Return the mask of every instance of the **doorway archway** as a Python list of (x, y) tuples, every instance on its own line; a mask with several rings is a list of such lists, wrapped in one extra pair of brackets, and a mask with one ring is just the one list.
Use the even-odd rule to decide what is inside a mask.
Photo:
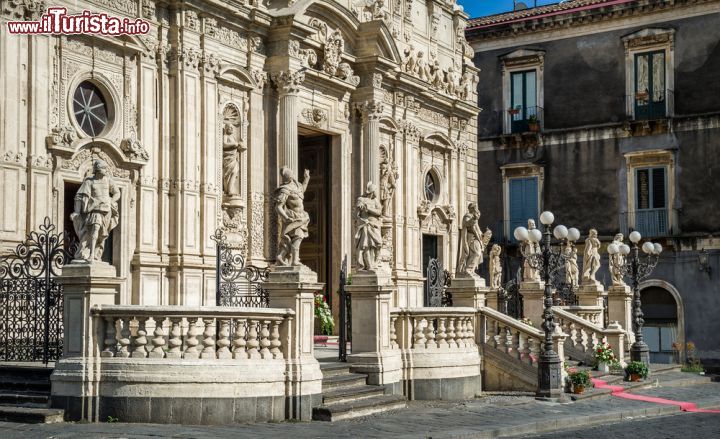
[[(644, 340), (650, 348), (650, 359), (652, 363), (665, 363), (684, 362), (685, 354), (685, 340), (684, 307), (679, 293), (675, 287), (668, 282), (660, 280), (648, 280), (640, 284), (640, 289), (645, 323), (643, 329)], [(673, 343), (677, 348), (677, 358), (673, 347)]]

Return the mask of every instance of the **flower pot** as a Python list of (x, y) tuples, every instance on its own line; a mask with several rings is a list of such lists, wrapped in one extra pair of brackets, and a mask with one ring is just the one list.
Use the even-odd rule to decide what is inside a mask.
[(538, 123), (529, 123), (528, 126), (529, 131), (534, 132), (539, 132), (540, 130), (540, 124)]
[(315, 335), (314, 338), (314, 343), (316, 344), (320, 344), (324, 346), (327, 346), (328, 336), (324, 335)]
[(641, 379), (641, 375), (639, 374), (630, 374), (630, 381), (635, 382), (640, 381)]
[(599, 362), (598, 365), (598, 371), (602, 373), (606, 373), (606, 374), (610, 372), (610, 364), (605, 362)]
[(583, 385), (574, 385), (573, 388), (573, 393), (576, 394), (582, 394), (585, 390), (585, 386)]

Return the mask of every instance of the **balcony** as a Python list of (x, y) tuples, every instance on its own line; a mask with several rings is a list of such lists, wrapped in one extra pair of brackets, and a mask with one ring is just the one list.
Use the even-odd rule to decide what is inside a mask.
[(509, 132), (513, 134), (532, 133), (540, 132), (542, 128), (542, 123), (544, 119), (544, 109), (538, 106), (528, 107), (524, 107), (519, 105), (507, 110), (508, 120)]
[(648, 238), (655, 237), (662, 237), (672, 235), (674, 231), (669, 227), (670, 213), (670, 209), (664, 208), (660, 209), (649, 209), (627, 212), (621, 212), (619, 217), (620, 229), (626, 236), (631, 231), (636, 230), (643, 236)]
[(646, 121), (664, 119), (672, 115), (674, 107), (674, 91), (667, 89), (653, 92), (639, 92), (625, 96), (626, 110), (628, 117), (633, 121)]

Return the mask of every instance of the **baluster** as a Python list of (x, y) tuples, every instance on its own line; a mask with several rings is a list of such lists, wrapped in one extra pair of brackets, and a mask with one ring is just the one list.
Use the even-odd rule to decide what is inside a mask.
[(426, 348), (430, 349), (436, 347), (437, 345), (435, 340), (436, 338), (434, 323), (433, 319), (429, 318), (427, 321), (427, 325), (425, 329), (426, 344)]
[(528, 347), (528, 335), (524, 333), (519, 331), (518, 333), (517, 354), (517, 358), (522, 361), (527, 357), (530, 351)]
[(130, 336), (131, 335), (130, 328), (130, 318), (124, 317), (119, 319), (121, 324), (120, 337), (118, 340), (120, 346), (117, 352), (116, 357), (123, 358), (128, 358), (130, 355), (130, 345), (131, 341)]
[(456, 317), (449, 317), (448, 320), (447, 334), (447, 338), (448, 344), (450, 348), (455, 348), (459, 347), (459, 343), (456, 337), (457, 337), (455, 327)]
[(456, 329), (456, 340), (458, 347), (463, 348), (467, 346), (466, 339), (467, 336), (466, 331), (466, 326), (465, 319), (465, 317), (458, 318)]
[(226, 318), (220, 320), (220, 326), (218, 334), (217, 347), (217, 358), (221, 359), (232, 358), (232, 354), (229, 348), (230, 344), (230, 320)]
[(200, 355), (200, 358), (216, 358), (216, 354), (215, 343), (216, 345), (214, 326), (214, 319), (210, 318), (203, 318), (202, 320), (205, 327), (203, 334), (202, 333), (203, 338), (202, 342), (203, 348)]
[(533, 365), (537, 364), (539, 358), (540, 352), (540, 340), (532, 336), (529, 340), (529, 348), (530, 352), (528, 364)]
[(493, 345), (496, 349), (500, 349), (501, 343), (501, 329), (500, 324), (498, 321), (494, 321), (493, 324)]
[(248, 337), (247, 344), (248, 348), (247, 352), (250, 359), (256, 359), (260, 358), (260, 354), (257, 349), (259, 345), (257, 328), (259, 321), (257, 320), (250, 320), (248, 331)]
[(246, 329), (247, 319), (235, 319), (235, 329), (233, 339), (233, 358), (238, 359), (247, 359), (246, 344), (247, 344), (245, 339), (246, 335)]
[(413, 317), (413, 322), (414, 338), (413, 349), (425, 349), (426, 344), (426, 340), (424, 332), (424, 326), (423, 322), (425, 322), (425, 318), (417, 318)]
[(149, 352), (148, 357), (153, 358), (162, 358), (165, 356), (165, 352), (163, 348), (165, 346), (166, 342), (164, 335), (163, 326), (163, 321), (159, 319), (154, 319), (155, 327), (152, 340), (153, 349)]
[(181, 318), (173, 317), (175, 318), (170, 318), (171, 326), (169, 335), (168, 346), (168, 350), (166, 354), (166, 358), (179, 358), (182, 356), (181, 347), (182, 346), (181, 329), (180, 325), (181, 323)]
[(446, 324), (445, 326), (446, 318), (444, 317), (439, 317), (438, 319), (437, 342), (437, 347), (443, 349), (449, 348), (449, 343), (445, 340), (447, 339)]
[(390, 321), (390, 345), (391, 349), (395, 349), (398, 348), (397, 339), (396, 325), (397, 321), (397, 316), (391, 316)]
[(148, 319), (148, 317), (135, 317), (138, 322), (138, 326), (136, 336), (133, 341), (133, 350), (131, 356), (133, 358), (143, 358), (147, 357), (147, 347), (146, 349), (147, 341), (146, 322)]
[(513, 329), (507, 325), (504, 329), (504, 349), (505, 353), (509, 355), (513, 355), (514, 345), (514, 338)]
[(272, 329), (270, 339), (270, 351), (275, 359), (282, 359), (283, 357), (282, 351), (280, 349), (281, 345), (279, 329), (282, 321), (276, 320), (272, 322)]
[(260, 354), (263, 359), (267, 359), (272, 357), (269, 349), (270, 343), (269, 338), (270, 334), (269, 329), (270, 320), (265, 320), (261, 322), (260, 341), (260, 348), (261, 346)]
[(101, 357), (114, 357), (117, 351), (117, 347), (118, 341), (116, 338), (116, 322), (114, 317), (105, 317), (105, 336), (103, 341), (104, 349), (101, 353)]
[(587, 332), (585, 328), (580, 328), (581, 344), (581, 345), (583, 352), (588, 352), (589, 344), (589, 337)]
[(186, 348), (183, 357), (189, 359), (195, 359), (199, 358), (199, 354), (197, 346), (199, 345), (197, 323), (199, 319), (193, 318), (188, 318), (188, 328), (186, 342)]
[(468, 347), (476, 346), (475, 323), (473, 317), (466, 317), (467, 325), (467, 330), (466, 335), (467, 333), (466, 343)]

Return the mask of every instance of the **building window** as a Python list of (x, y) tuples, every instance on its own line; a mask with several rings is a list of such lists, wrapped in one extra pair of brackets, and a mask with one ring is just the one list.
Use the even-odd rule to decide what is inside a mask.
[(527, 219), (533, 219), (538, 223), (538, 177), (530, 177), (528, 178), (513, 178), (509, 180), (509, 230), (512, 231), (517, 227), (522, 226), (527, 227)]
[(73, 108), (75, 119), (84, 133), (90, 136), (95, 137), (99, 136), (104, 131), (108, 124), (108, 108), (106, 100), (104, 96), (98, 87), (90, 81), (84, 81), (76, 88), (73, 98)]
[(634, 110), (635, 118), (639, 120), (652, 120), (666, 117), (666, 102), (667, 92), (665, 78), (665, 51), (655, 51), (635, 54), (635, 79)]
[(535, 70), (515, 72), (511, 73), (511, 104), (509, 113), (511, 118), (511, 132), (516, 133), (529, 131), (529, 121), (538, 120), (537, 91), (537, 74)]
[(426, 199), (430, 202), (435, 202), (438, 197), (439, 191), (437, 179), (432, 172), (427, 172), (424, 179), (424, 194)]
[(637, 230), (645, 237), (659, 237), (673, 234), (673, 224), (678, 224), (672, 208), (674, 197), (674, 157), (672, 151), (662, 150), (653, 150), (626, 154), (628, 183), (628, 211), (620, 216), (621, 231), (627, 233), (631, 230)]

